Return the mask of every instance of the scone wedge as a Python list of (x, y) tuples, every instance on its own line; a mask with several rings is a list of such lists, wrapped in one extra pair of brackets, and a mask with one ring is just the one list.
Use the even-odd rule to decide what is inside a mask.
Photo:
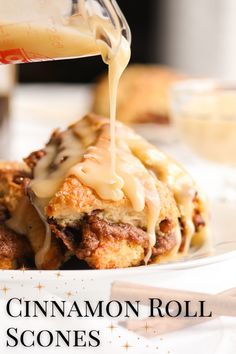
[(70, 253), (87, 262), (90, 267), (100, 269), (120, 268), (173, 260), (189, 254), (191, 247), (200, 247), (208, 238), (208, 213), (205, 199), (187, 172), (170, 158), (121, 123), (116, 124), (116, 167), (117, 175), (112, 176), (110, 170), (110, 159), (109, 120), (93, 115), (89, 115), (63, 131), (55, 131), (45, 148), (32, 154), (25, 160), (31, 170), (32, 178), (29, 188), (32, 203), (44, 218), (54, 236), (62, 241)]

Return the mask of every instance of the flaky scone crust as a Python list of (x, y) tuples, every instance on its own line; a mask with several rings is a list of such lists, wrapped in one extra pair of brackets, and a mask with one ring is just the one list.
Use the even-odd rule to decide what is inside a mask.
[[(45, 227), (40, 219), (38, 214), (31, 204), (26, 192), (26, 187), (27, 181), (30, 181), (30, 171), (27, 165), (23, 163), (4, 161), (0, 161), (0, 205), (4, 207), (9, 215), (8, 220), (5, 220), (1, 227), (0, 248), (0, 269), (14, 269), (17, 265), (24, 254), (29, 255), (29, 249), (31, 249), (31, 262), (33, 265), (34, 259), (34, 254), (37, 253), (42, 246), (45, 238)], [(42, 266), (43, 269), (56, 269), (61, 266), (64, 260), (64, 251), (60, 240), (57, 240), (53, 235), (52, 241), (43, 265)], [(23, 220), (20, 226), (16, 224), (14, 218)]]
[[(125, 197), (119, 201), (115, 202), (101, 199), (94, 190), (84, 185), (74, 176), (68, 176), (59, 189), (50, 201), (46, 209), (46, 215), (50, 218), (55, 219), (61, 226), (72, 225), (82, 218), (84, 214), (89, 214), (95, 210), (103, 211), (98, 214), (103, 218), (112, 220), (114, 222), (129, 222), (133, 225), (133, 215), (137, 214), (133, 209), (129, 200)], [(178, 222), (179, 212), (171, 192), (162, 182), (158, 181), (156, 185), (159, 193), (161, 209), (158, 222), (157, 224), (168, 217), (173, 220), (174, 225), (176, 226)], [(146, 227), (147, 214), (148, 212), (146, 208), (143, 211), (138, 213), (139, 218), (137, 227)]]

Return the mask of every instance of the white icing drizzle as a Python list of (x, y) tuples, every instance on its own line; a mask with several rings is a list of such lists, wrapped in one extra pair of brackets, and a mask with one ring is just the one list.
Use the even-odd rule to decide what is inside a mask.
[[(185, 219), (187, 233), (184, 253), (187, 249), (194, 233), (194, 227), (192, 218), (195, 187), (190, 177), (169, 158), (154, 148), (143, 139), (119, 123), (115, 124), (116, 112), (116, 100), (118, 84), (121, 75), (128, 63), (130, 56), (130, 47), (126, 39), (116, 32), (107, 21), (101, 23), (101, 19), (94, 16), (89, 19), (89, 25), (80, 18), (73, 17), (68, 23), (69, 29), (57, 29), (61, 40), (64, 44), (63, 50), (59, 53), (45, 41), (45, 29), (39, 26), (37, 28), (37, 37), (42, 40), (37, 42), (41, 45), (47, 43), (46, 50), (43, 55), (51, 57), (78, 56), (95, 55), (100, 54), (109, 67), (110, 105), (110, 125), (106, 124), (99, 127), (99, 118), (95, 129), (96, 133), (90, 132), (91, 138), (86, 137), (86, 130), (79, 131), (80, 123), (63, 133), (60, 148), (54, 142), (46, 146), (46, 154), (37, 164), (34, 171), (34, 178), (30, 186), (34, 194), (33, 204), (47, 227), (44, 244), (36, 255), (36, 261), (38, 268), (42, 266), (46, 254), (50, 248), (51, 236), (45, 215), (44, 208), (56, 192), (67, 175), (74, 175), (84, 184), (94, 189), (100, 198), (114, 201), (118, 201), (125, 197), (129, 199), (134, 209), (138, 212), (147, 207), (147, 232), (149, 236), (149, 249), (145, 257), (146, 264), (152, 253), (152, 248), (156, 242), (156, 226), (160, 212), (160, 200), (155, 183), (156, 177), (149, 172), (148, 168), (152, 169), (160, 180), (165, 182), (171, 189), (181, 212)], [(29, 29), (23, 26), (19, 35), (19, 43), (25, 42), (30, 49), (35, 43), (35, 34), (32, 39), (28, 34), (27, 41), (24, 41), (24, 31)], [(90, 147), (83, 143), (88, 140)], [(76, 133), (78, 127), (80, 138)], [(93, 36), (89, 33), (92, 27)], [(116, 47), (119, 40), (121, 45)]]
[[(88, 20), (89, 25), (92, 30), (94, 38), (87, 36), (87, 41), (84, 42), (84, 33), (88, 32), (87, 23), (81, 22), (79, 27), (82, 31), (82, 35), (78, 33), (78, 42), (81, 35), (81, 42), (78, 51), (78, 56), (96, 54), (100, 53), (104, 61), (108, 64), (109, 70), (110, 98), (110, 134), (103, 138), (109, 142), (109, 148), (106, 144), (105, 151), (102, 144), (95, 148), (91, 146), (86, 153), (87, 158), (93, 154), (93, 149), (97, 149), (96, 153), (96, 157), (100, 162), (104, 160), (97, 169), (97, 173), (104, 177), (101, 172), (105, 162), (105, 168), (107, 171), (106, 179), (98, 181), (98, 174), (94, 179), (93, 188), (104, 197), (107, 199), (118, 200), (123, 197), (123, 193), (121, 189), (123, 182), (116, 170), (116, 142), (115, 131), (116, 109), (116, 101), (119, 79), (130, 59), (130, 46), (128, 42), (119, 31), (115, 30), (108, 21), (104, 21), (95, 15), (86, 20)], [(46, 149), (46, 155), (38, 163), (34, 172), (34, 179), (30, 186), (35, 195), (34, 204), (37, 210), (40, 210), (40, 216), (44, 215), (44, 207), (47, 203), (49, 199), (58, 189), (64, 178), (69, 172), (72, 166), (77, 164), (81, 157), (81, 145), (71, 129), (63, 135), (63, 144), (59, 153), (54, 144), (49, 144)], [(45, 240), (44, 244), (36, 256), (36, 262), (40, 265), (50, 246), (51, 238), (49, 234), (49, 230), (47, 227)], [(105, 184), (115, 186), (115, 188), (110, 188), (110, 193), (106, 194), (106, 189), (99, 186)], [(60, 168), (55, 169), (51, 174), (49, 167), (53, 163), (55, 165), (59, 164)], [(78, 27), (78, 18), (73, 18), (70, 24)], [(104, 155), (106, 155), (109, 150), (109, 157), (104, 159)], [(84, 172), (85, 165), (80, 172), (81, 176)], [(90, 174), (94, 177), (94, 171), (90, 170)], [(62, 158), (67, 158), (64, 162), (60, 163)], [(106, 34), (108, 39), (106, 43)], [(44, 223), (46, 221), (44, 216)]]
[(38, 199), (37, 202), (33, 200), (35, 199), (34, 195), (32, 195), (31, 202), (35, 208), (39, 216), (43, 223), (44, 223), (46, 232), (45, 233), (45, 237), (42, 246), (35, 255), (35, 262), (37, 269), (42, 269), (45, 260), (45, 256), (46, 256), (50, 248), (51, 244), (51, 232), (49, 224), (48, 224), (46, 219), (42, 210), (43, 210), (42, 206), (40, 205), (40, 201), (41, 201), (42, 205), (43, 205), (44, 204), (44, 200), (41, 200)]
[[(146, 166), (152, 168), (160, 180), (166, 183), (172, 191), (173, 193), (181, 215), (184, 219), (185, 225), (185, 242), (183, 254), (187, 253), (193, 236), (195, 232), (195, 227), (193, 221), (193, 217), (194, 205), (193, 201), (196, 191), (196, 187), (192, 179), (185, 170), (169, 157), (154, 147), (141, 137), (135, 134), (130, 134), (130, 140), (129, 142), (131, 149), (140, 159)], [(200, 196), (202, 201), (203, 196)]]
[(151, 174), (137, 157), (131, 151), (129, 145), (129, 139), (125, 138), (130, 135), (130, 130), (117, 124), (116, 147), (116, 173), (113, 174), (110, 167), (111, 161), (109, 131), (109, 125), (102, 126), (102, 131), (95, 145), (88, 148), (83, 157), (83, 161), (75, 165), (68, 171), (68, 175), (74, 175), (84, 184), (94, 189), (101, 198), (115, 201), (119, 201), (126, 196), (130, 201), (135, 211), (141, 212), (146, 206), (148, 210), (147, 231), (149, 238), (149, 249), (144, 261), (147, 263), (152, 253), (152, 248), (156, 242), (156, 233), (155, 231), (160, 211), (160, 201), (155, 182), (155, 177)]
[[(45, 216), (44, 209), (53, 194), (55, 194), (67, 173), (68, 169), (80, 160), (81, 156), (79, 152), (81, 151), (81, 144), (79, 140), (75, 135), (71, 129), (70, 129), (63, 134), (63, 139), (60, 145), (60, 150), (56, 144), (50, 143), (45, 149), (45, 156), (39, 160), (34, 171), (34, 178), (30, 184), (30, 189), (34, 195), (30, 191), (31, 201), (38, 213), (45, 226), (46, 231), (44, 243), (35, 256), (35, 261), (37, 268), (41, 269), (45, 258), (51, 246), (51, 232)], [(55, 167), (59, 164), (60, 168)]]
[[(31, 184), (31, 188), (39, 201), (45, 200), (45, 206), (49, 199), (55, 194), (55, 190), (63, 181), (66, 176), (74, 175), (84, 184), (95, 190), (101, 199), (118, 201), (125, 197), (129, 199), (135, 211), (140, 212), (147, 207), (147, 232), (149, 236), (149, 249), (144, 261), (147, 263), (152, 253), (152, 248), (156, 242), (156, 225), (159, 217), (160, 209), (160, 201), (156, 186), (156, 178), (132, 152), (131, 137), (135, 136), (133, 132), (128, 128), (119, 123), (116, 124), (117, 135), (116, 136), (116, 171), (114, 174), (111, 168), (110, 128), (108, 122), (102, 125), (97, 124), (97, 132), (92, 140), (88, 135), (88, 129), (84, 126), (82, 121), (61, 135), (62, 143), (58, 148), (52, 142), (46, 149), (46, 154), (39, 162), (35, 170), (35, 177)], [(50, 165), (59, 162), (65, 156), (69, 156), (66, 160), (58, 165), (56, 171), (50, 170)], [(82, 148), (80, 141), (87, 140), (91, 145)], [(93, 130), (94, 122), (91, 123), (90, 133), (93, 137)], [(76, 137), (78, 131), (80, 136)], [(61, 151), (57, 154), (57, 150)]]
[[(34, 192), (37, 198), (46, 200), (54, 195), (58, 189), (69, 169), (81, 159), (82, 153), (82, 146), (79, 140), (75, 135), (71, 129), (63, 133), (63, 140), (58, 149), (55, 143), (51, 143), (45, 147), (45, 156), (39, 160), (34, 170), (34, 178), (31, 183), (30, 187)], [(58, 169), (57, 164), (59, 167)]]
[[(147, 232), (149, 236), (149, 249), (145, 257), (146, 264), (152, 253), (152, 248), (156, 242), (156, 227), (160, 211), (160, 201), (156, 186), (156, 178), (158, 178), (169, 186), (173, 193), (181, 215), (184, 219), (185, 225), (185, 244), (183, 254), (188, 251), (195, 230), (193, 222), (194, 199), (196, 188), (191, 178), (186, 172), (173, 161), (127, 127), (118, 122), (116, 124), (116, 172), (112, 174), (111, 165), (110, 127), (108, 121), (93, 116), (79, 122), (61, 135), (62, 143), (57, 151), (56, 146), (50, 145), (45, 149), (49, 152), (42, 158), (37, 166), (31, 188), (39, 199), (43, 198), (47, 202), (54, 195), (55, 191), (67, 176), (74, 175), (85, 185), (93, 189), (101, 199), (110, 200), (115, 202), (125, 198), (129, 199), (134, 210), (140, 212), (147, 207)], [(69, 157), (63, 162), (58, 164), (57, 169), (54, 171), (49, 168), (52, 163), (58, 163), (65, 156)], [(44, 187), (49, 181), (49, 189)], [(180, 246), (180, 238), (177, 245)]]

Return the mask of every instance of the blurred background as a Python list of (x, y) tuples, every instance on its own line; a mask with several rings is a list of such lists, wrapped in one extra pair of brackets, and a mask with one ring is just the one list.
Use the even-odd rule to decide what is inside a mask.
[[(153, 0), (137, 1), (117, 0), (129, 24), (132, 34), (132, 51), (131, 63), (159, 63), (172, 67), (189, 76), (226, 78), (236, 80), (236, 48), (235, 44), (236, 32), (236, 0)], [(62, 127), (84, 115), (91, 110), (93, 99), (93, 83), (108, 68), (98, 56), (84, 58), (37, 63), (20, 64), (12, 66), (8, 65), (0, 65), (0, 157), (17, 159), (27, 155), (28, 151), (39, 148), (53, 129), (58, 126)], [(162, 85), (162, 75), (152, 79), (152, 74), (150, 79), (145, 81), (145, 89), (149, 94), (148, 98), (153, 105), (157, 105), (158, 97), (162, 101), (163, 94), (166, 102), (164, 117), (170, 115), (169, 92), (170, 81)], [(170, 142), (170, 130), (165, 134), (164, 129), (149, 129), (147, 135), (149, 139), (159, 138), (165, 141)], [(163, 102), (161, 102), (161, 111), (154, 114), (163, 115)], [(5, 148), (11, 139), (11, 150)], [(147, 102), (146, 113), (150, 113), (150, 108)], [(143, 125), (140, 132), (145, 135)], [(137, 86), (143, 88), (143, 82)], [(9, 120), (12, 126), (9, 130)], [(136, 99), (136, 103), (143, 100)], [(35, 128), (37, 123), (37, 135)]]
[[(236, 0), (153, 0), (137, 1), (117, 0), (130, 26), (132, 34), (132, 55), (131, 62), (154, 63), (164, 63), (191, 75), (204, 76), (213, 76), (236, 79), (236, 48), (235, 44), (236, 32), (236, 22), (235, 18), (236, 8)], [(47, 82), (60, 82), (69, 83), (92, 82), (106, 68), (99, 57), (65, 61), (37, 63), (25, 65), (19, 65), (19, 81), (24, 83)]]

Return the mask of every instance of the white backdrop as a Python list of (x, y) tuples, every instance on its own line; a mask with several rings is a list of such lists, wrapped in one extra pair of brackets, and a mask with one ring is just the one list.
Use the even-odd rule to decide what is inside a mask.
[(199, 76), (213, 76), (231, 79), (236, 79), (236, 48), (235, 44), (236, 32), (236, 0), (165, 0), (163, 3), (163, 12), (160, 16), (162, 20), (162, 27), (161, 34), (157, 35), (156, 51), (161, 58), (163, 62), (187, 72), (190, 74)]

